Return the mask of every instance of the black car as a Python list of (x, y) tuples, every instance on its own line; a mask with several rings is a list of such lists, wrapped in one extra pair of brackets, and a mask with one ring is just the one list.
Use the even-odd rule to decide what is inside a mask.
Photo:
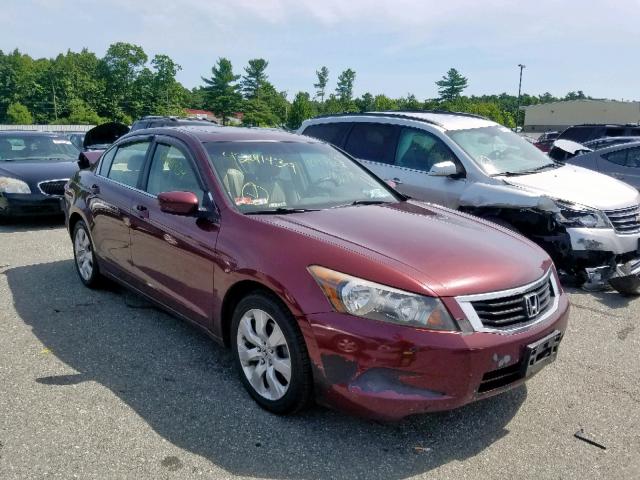
[(570, 140), (575, 142), (584, 143), (588, 141), (605, 137), (640, 136), (640, 125), (606, 124), (585, 124), (571, 126), (564, 130), (558, 137), (558, 139)]
[(68, 180), (78, 169), (77, 163), (79, 151), (66, 136), (42, 132), (4, 131), (0, 133), (0, 220), (10, 217), (62, 215), (61, 200), (64, 193), (64, 186)]

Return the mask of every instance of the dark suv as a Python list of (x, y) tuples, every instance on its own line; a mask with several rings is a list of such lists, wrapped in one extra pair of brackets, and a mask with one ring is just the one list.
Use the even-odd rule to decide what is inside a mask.
[(195, 125), (206, 126), (217, 125), (217, 122), (201, 119), (186, 118), (169, 116), (145, 116), (140, 119), (135, 121), (131, 127), (131, 131), (147, 128), (170, 127), (175, 126), (184, 126)]

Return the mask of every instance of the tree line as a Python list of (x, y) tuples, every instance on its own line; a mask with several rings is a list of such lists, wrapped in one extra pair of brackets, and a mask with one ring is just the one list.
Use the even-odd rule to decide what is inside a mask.
[[(334, 88), (330, 87), (331, 72), (325, 65), (316, 70), (316, 81), (311, 92), (299, 91), (290, 97), (288, 92), (278, 90), (269, 80), (267, 59), (250, 59), (240, 73), (235, 71), (230, 59), (220, 57), (207, 75), (202, 77), (202, 85), (187, 90), (175, 77), (182, 67), (166, 55), (148, 56), (141, 46), (120, 42), (111, 45), (102, 59), (86, 48), (78, 52), (68, 51), (53, 58), (35, 59), (17, 49), (6, 54), (0, 49), (0, 123), (23, 124), (98, 124), (105, 121), (120, 121), (128, 124), (144, 115), (170, 115), (183, 116), (185, 108), (211, 110), (225, 123), (240, 113), (243, 125), (296, 128), (306, 119), (321, 114), (393, 110), (442, 110), (468, 112), (485, 116), (508, 127), (516, 126), (518, 97), (504, 93), (495, 95), (467, 96), (463, 95), (469, 80), (452, 67), (437, 83), (438, 98), (420, 100), (410, 93), (397, 99), (381, 94), (365, 93), (358, 97), (354, 96), (356, 72), (350, 67), (337, 74)], [(547, 93), (536, 95), (523, 94), (519, 104), (526, 105), (562, 100), (589, 98), (580, 90), (559, 98)]]

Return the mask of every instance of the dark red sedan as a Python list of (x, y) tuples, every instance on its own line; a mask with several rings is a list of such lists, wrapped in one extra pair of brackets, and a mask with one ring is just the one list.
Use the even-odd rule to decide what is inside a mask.
[(323, 403), (365, 415), (394, 420), (414, 413), (450, 409), (515, 387), (555, 359), (567, 323), (568, 305), (551, 260), (539, 247), (508, 230), (441, 207), (406, 199), (349, 157), (329, 145), (310, 138), (271, 130), (212, 127), (184, 127), (140, 130), (119, 139), (94, 166), (79, 171), (65, 190), (66, 216), (80, 279), (87, 287), (97, 286), (102, 276), (115, 280), (205, 330), (216, 340), (231, 348), (244, 386), (260, 406), (277, 413), (295, 412), (315, 397)]

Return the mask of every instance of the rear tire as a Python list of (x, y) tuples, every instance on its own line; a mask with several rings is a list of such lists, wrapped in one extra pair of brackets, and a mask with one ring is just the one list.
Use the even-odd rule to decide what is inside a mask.
[(301, 410), (309, 403), (312, 392), (312, 376), (309, 358), (303, 336), (294, 317), (280, 300), (268, 293), (256, 292), (248, 295), (239, 302), (234, 312), (231, 328), (231, 343), (235, 362), (243, 385), (251, 396), (262, 408), (277, 414), (289, 414)]
[(100, 284), (101, 277), (92, 242), (88, 229), (84, 221), (80, 220), (74, 225), (73, 236), (74, 263), (79, 277), (83, 284), (89, 288), (97, 288)]

